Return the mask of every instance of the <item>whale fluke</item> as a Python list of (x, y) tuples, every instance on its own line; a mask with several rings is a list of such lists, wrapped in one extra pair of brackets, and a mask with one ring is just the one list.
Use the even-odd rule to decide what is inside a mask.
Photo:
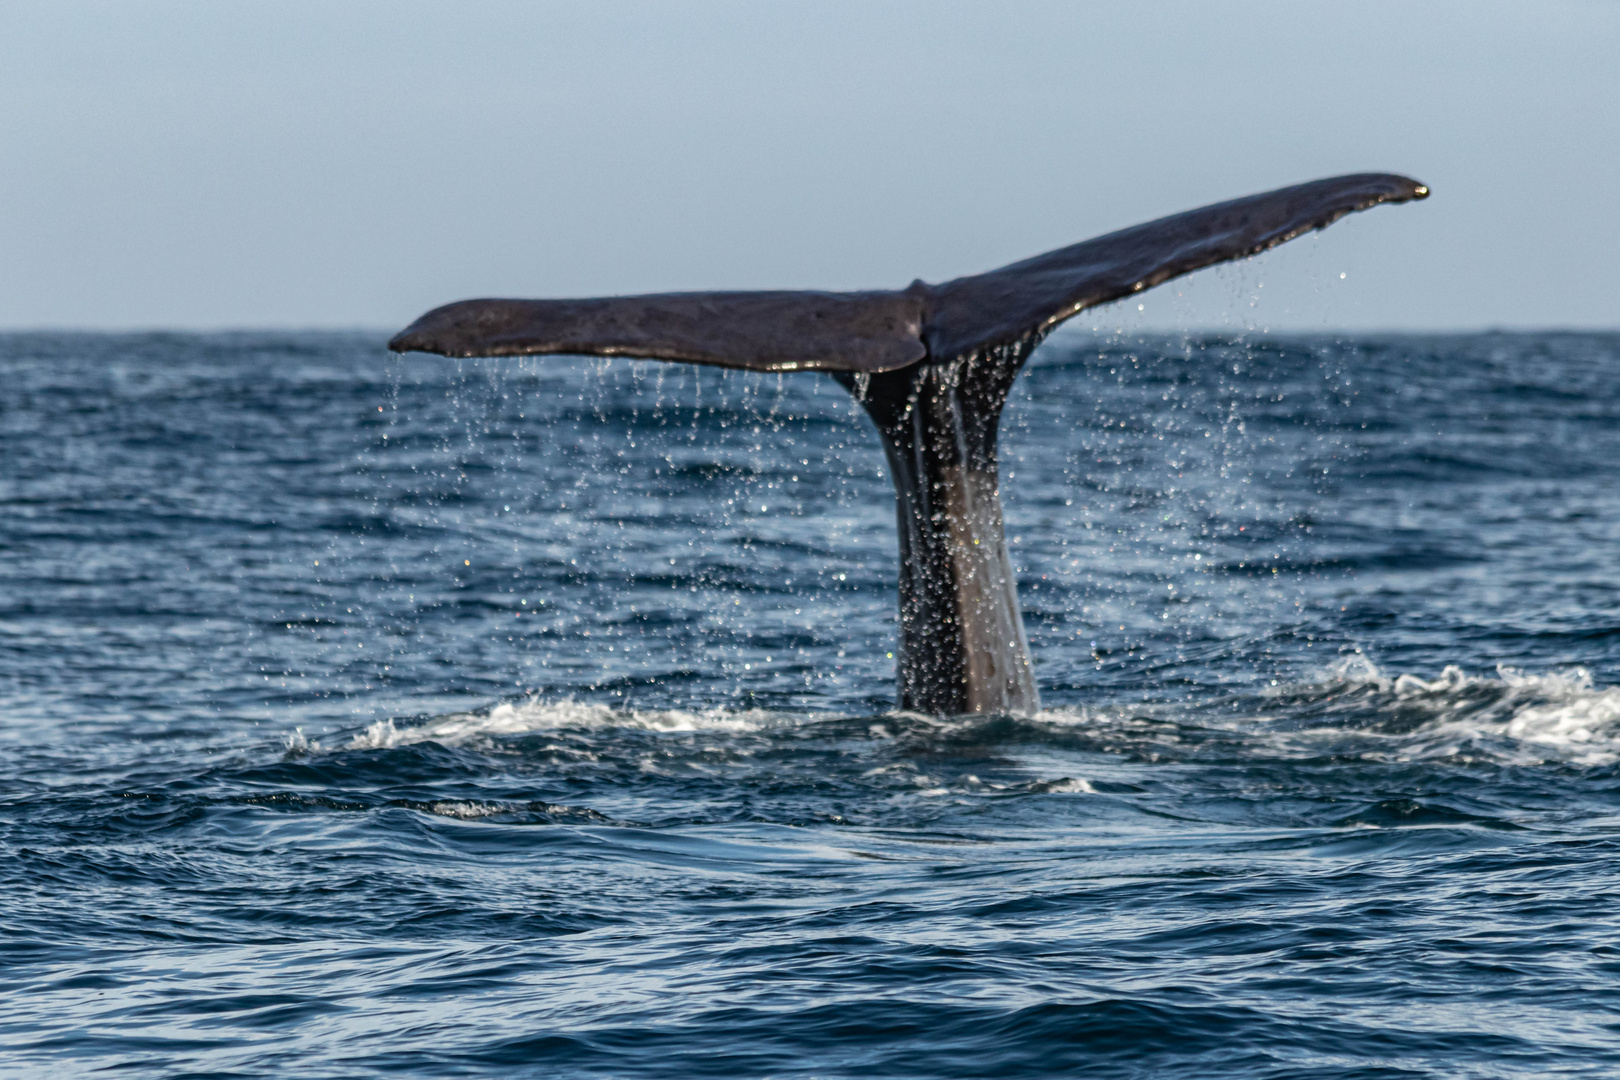
[(886, 371), (916, 363), (927, 355), (921, 339), (924, 299), (920, 290), (842, 293), (797, 291), (680, 293), (568, 300), (481, 299), (456, 302), (430, 311), (388, 343), (394, 351), (422, 351), (457, 357), (562, 354), (619, 356), (687, 362), (761, 371)]
[(1350, 213), (1384, 203), (1399, 203), (1428, 197), (1429, 188), (1405, 177), (1388, 174), (1358, 174), (1311, 182), (1209, 206), (1145, 223), (1030, 258), (983, 274), (957, 279), (931, 288), (927, 343), (931, 357), (941, 358), (1013, 343), (1031, 335), (1042, 337), (1080, 311), (1139, 292), (1190, 272), (1233, 259), (1255, 255), (1313, 230), (1322, 229)]
[(556, 300), (474, 299), (451, 303), (428, 312), (388, 342), (393, 351), (421, 351), (456, 357), (564, 354), (636, 357), (766, 371), (878, 372), (899, 369), (928, 357), (937, 360), (1045, 334), (1076, 313), (1222, 261), (1250, 256), (1372, 205), (1426, 198), (1427, 188), (1407, 178), (1386, 174), (1360, 174), (1307, 183), (1162, 218), (976, 275), (932, 286), (919, 282), (902, 291), (828, 292), (801, 291), (705, 292)]
[(830, 372), (858, 398), (878, 428), (896, 488), (900, 549), (899, 706), (930, 713), (1034, 712), (1038, 699), (1002, 524), (995, 445), (1001, 410), (1014, 379), (1034, 347), (1061, 322), (1085, 310), (1223, 261), (1250, 256), (1373, 205), (1426, 198), (1430, 189), (1404, 176), (1368, 173), (1315, 181), (1162, 218), (979, 274), (932, 286), (919, 281), (901, 291), (680, 293), (569, 300), (466, 300), (431, 310), (389, 342), (390, 349), (464, 357), (568, 353), (680, 361), (772, 372), (806, 370)]

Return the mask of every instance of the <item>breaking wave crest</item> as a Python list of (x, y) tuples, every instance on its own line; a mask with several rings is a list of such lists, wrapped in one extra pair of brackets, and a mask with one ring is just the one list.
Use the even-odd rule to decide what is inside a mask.
[(1563, 762), (1586, 766), (1610, 765), (1620, 759), (1620, 687), (1597, 687), (1584, 667), (1537, 675), (1499, 664), (1494, 675), (1470, 675), (1456, 665), (1445, 666), (1436, 678), (1426, 679), (1409, 673), (1391, 676), (1359, 654), (1342, 661), (1319, 683), (1275, 687), (1263, 695), (1262, 714), (1280, 713), (1278, 720), (1298, 732), (1322, 736), (1348, 732), (1384, 745), (1364, 749), (1365, 756), (1404, 760), (1456, 758), (1492, 760), (1508, 764)]

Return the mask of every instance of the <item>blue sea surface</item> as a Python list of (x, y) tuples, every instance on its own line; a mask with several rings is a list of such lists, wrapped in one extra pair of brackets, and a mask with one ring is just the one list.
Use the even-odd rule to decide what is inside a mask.
[(0, 1073), (23, 1076), (1132, 1077), (1370, 1078), (1605, 1076), (1620, 1065), (1620, 334), (1148, 337), (1064, 333), (1037, 352), (1009, 401), (1001, 447), (1007, 528), (1045, 708), (1037, 717), (937, 718), (894, 711), (896, 547), (892, 490), (871, 424), (834, 381), (614, 360), (393, 357), (375, 334), (0, 335)]

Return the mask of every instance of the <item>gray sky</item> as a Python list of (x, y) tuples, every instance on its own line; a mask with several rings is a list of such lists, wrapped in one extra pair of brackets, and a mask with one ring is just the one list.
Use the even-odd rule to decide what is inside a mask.
[(1404, 171), (1435, 189), (1428, 203), (1373, 210), (1234, 270), (1208, 271), (1105, 313), (1101, 322), (1143, 327), (1396, 328), (1620, 326), (1620, 4), (1608, 2), (1245, 3), (669, 2), (652, 3), (178, 2), (108, 3), (0, 2), (0, 327), (397, 327), (437, 303), (474, 295), (557, 296), (716, 288), (887, 287), (960, 276), (1176, 210), (1322, 176), (1365, 170)]

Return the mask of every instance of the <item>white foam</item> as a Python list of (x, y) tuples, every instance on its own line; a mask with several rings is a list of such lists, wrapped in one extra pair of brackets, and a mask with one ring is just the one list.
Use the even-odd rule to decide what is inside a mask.
[(475, 803), (466, 801), (442, 801), (431, 804), (428, 809), (432, 814), (464, 820), (475, 820), (484, 817), (507, 812), (512, 808), (506, 806)]
[(1081, 778), (1066, 778), (1045, 782), (1035, 785), (1033, 789), (1047, 794), (1096, 794), (1096, 789), (1088, 780)]
[(319, 741), (309, 739), (305, 734), (301, 726), (290, 733), (282, 736), (282, 741), (287, 752), (294, 755), (318, 751), (322, 748)]
[[(1429, 760), (1451, 757), (1516, 764), (1558, 762), (1598, 767), (1620, 761), (1620, 687), (1597, 687), (1585, 669), (1535, 674), (1500, 665), (1493, 674), (1471, 675), (1453, 664), (1431, 679), (1410, 673), (1387, 674), (1365, 657), (1355, 653), (1310, 682), (1269, 688), (1265, 695), (1279, 704), (1250, 717), (1214, 716), (1206, 708), (1160, 704), (1127, 708), (1067, 707), (1041, 711), (1038, 720), (1105, 731), (1129, 743), (1139, 734), (1159, 748), (1182, 742), (1170, 720), (1233, 726), (1264, 739), (1280, 752), (1315, 755), (1327, 751), (1390, 760)], [(432, 741), (454, 746), (486, 738), (567, 729), (745, 733), (801, 722), (805, 717), (759, 709), (657, 710), (617, 709), (600, 703), (532, 699), (400, 726), (390, 719), (374, 723), (347, 743), (353, 749), (387, 748)], [(1300, 703), (1314, 702), (1329, 711), (1309, 730), (1284, 729)], [(1080, 794), (1095, 793), (1088, 780), (1063, 777), (1042, 790)], [(320, 745), (296, 732), (284, 739), (290, 752), (318, 751)], [(918, 774), (905, 779), (931, 795), (940, 781)], [(867, 776), (914, 770), (909, 764), (888, 764), (867, 771)], [(889, 735), (887, 722), (873, 726), (873, 736)]]
[(1447, 665), (1436, 678), (1427, 680), (1408, 673), (1389, 677), (1363, 656), (1355, 656), (1337, 666), (1323, 690), (1370, 691), (1376, 698), (1367, 704), (1379, 708), (1376, 696), (1387, 695), (1393, 705), (1432, 713), (1429, 718), (1393, 740), (1401, 745), (1395, 756), (1408, 759), (1454, 756), (1484, 756), (1520, 765), (1559, 760), (1582, 765), (1608, 765), (1620, 759), (1620, 687), (1595, 688), (1591, 674), (1583, 668), (1537, 675), (1499, 664), (1494, 676), (1471, 676), (1456, 665)]
[(735, 733), (758, 730), (768, 722), (772, 714), (757, 709), (737, 711), (718, 708), (702, 711), (615, 709), (604, 704), (584, 703), (569, 699), (549, 701), (534, 699), (518, 704), (503, 703), (483, 712), (467, 712), (436, 718), (416, 726), (398, 727), (392, 719), (380, 720), (352, 738), (349, 747), (355, 749), (389, 748), (427, 741), (456, 745), (480, 738), (573, 728), (630, 728), (666, 732), (726, 731)]
[[(1257, 713), (1236, 716), (1205, 706), (1162, 703), (1094, 708), (1067, 706), (1041, 711), (1038, 720), (1105, 733), (1123, 748), (1144, 737), (1153, 745), (1146, 760), (1155, 760), (1160, 750), (1186, 744), (1176, 730), (1177, 723), (1226, 728), (1265, 739), (1276, 752), (1305, 756), (1344, 752), (1392, 762), (1452, 758), (1524, 765), (1561, 762), (1585, 766), (1604, 766), (1620, 761), (1620, 686), (1599, 687), (1583, 667), (1537, 674), (1500, 664), (1493, 674), (1470, 675), (1458, 665), (1447, 665), (1431, 679), (1412, 673), (1388, 674), (1360, 653), (1345, 657), (1311, 681), (1268, 687), (1261, 696), (1277, 703)], [(1315, 711), (1320, 718), (1309, 730), (1291, 726), (1302, 708)]]

